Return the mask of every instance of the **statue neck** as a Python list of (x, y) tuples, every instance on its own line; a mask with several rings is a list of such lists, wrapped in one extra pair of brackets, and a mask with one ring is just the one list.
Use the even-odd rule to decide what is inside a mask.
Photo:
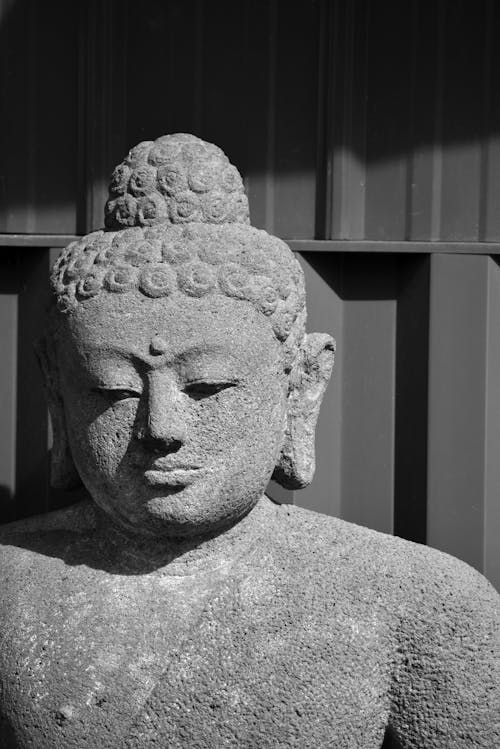
[(257, 548), (265, 548), (265, 538), (272, 526), (278, 507), (264, 495), (246, 516), (224, 531), (190, 538), (181, 539), (140, 535), (122, 527), (102, 510), (94, 505), (96, 531), (105, 554), (112, 567), (123, 573), (138, 574), (156, 571), (166, 574), (179, 576), (232, 567), (237, 561), (249, 555)]

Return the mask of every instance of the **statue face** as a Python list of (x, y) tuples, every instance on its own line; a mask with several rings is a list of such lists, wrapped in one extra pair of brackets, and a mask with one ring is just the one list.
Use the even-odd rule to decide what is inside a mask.
[(217, 296), (201, 299), (151, 299), (135, 292), (101, 295), (98, 303), (91, 300), (61, 324), (58, 353), (66, 426), (72, 455), (82, 480), (98, 505), (122, 524), (147, 535), (188, 536), (221, 529), (233, 523), (251, 509), (262, 494), (273, 471), (282, 444), (286, 417), (287, 378), (283, 371), (280, 347), (265, 317), (247, 303)]

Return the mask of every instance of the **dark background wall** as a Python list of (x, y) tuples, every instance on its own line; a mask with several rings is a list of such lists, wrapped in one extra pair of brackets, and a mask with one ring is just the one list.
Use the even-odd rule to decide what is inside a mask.
[(168, 132), (189, 131), (221, 146), (245, 177), (253, 223), (289, 240), (304, 266), (308, 286), (310, 328), (332, 332), (338, 343), (336, 373), (326, 397), (318, 432), (318, 471), (312, 487), (292, 494), (271, 490), (289, 501), (447, 550), (479, 568), (500, 588), (500, 212), (500, 91), (498, 87), (500, 7), (494, 0), (337, 0), (169, 0), (64, 2), (53, 0), (0, 0), (0, 76), (2, 96), (0, 186), (0, 405), (0, 513), (3, 521), (61, 506), (74, 498), (47, 488), (48, 421), (31, 342), (41, 330), (50, 258), (74, 236), (100, 226), (109, 172), (133, 144)]

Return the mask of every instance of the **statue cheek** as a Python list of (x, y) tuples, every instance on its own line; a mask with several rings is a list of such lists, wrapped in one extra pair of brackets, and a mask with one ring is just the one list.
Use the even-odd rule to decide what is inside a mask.
[(239, 409), (235, 409), (234, 404), (230, 407), (217, 396), (206, 401), (197, 403), (193, 419), (188, 432), (186, 447), (191, 449), (200, 450), (213, 456), (230, 452), (243, 427), (239, 415)]
[(106, 409), (90, 423), (82, 436), (85, 444), (85, 451), (94, 464), (102, 468), (110, 468), (116, 466), (123, 458), (133, 438), (134, 426), (136, 420), (137, 404), (133, 401), (128, 402), (122, 401)]
[(275, 389), (272, 382), (267, 381), (259, 387), (236, 390), (225, 393), (197, 404), (196, 417), (193, 421), (193, 428), (188, 438), (192, 445), (196, 443), (205, 451), (214, 456), (228, 456), (234, 463), (234, 453), (240, 451), (243, 455), (260, 454), (262, 448), (274, 453), (274, 446), (282, 432), (284, 401), (282, 390), (278, 384)]

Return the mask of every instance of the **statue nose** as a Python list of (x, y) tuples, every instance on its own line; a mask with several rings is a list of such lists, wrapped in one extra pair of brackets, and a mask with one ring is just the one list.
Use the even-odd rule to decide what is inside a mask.
[(149, 448), (157, 452), (176, 452), (186, 441), (186, 414), (182, 396), (175, 384), (167, 379), (158, 377), (150, 380), (148, 404), (145, 429), (143, 433), (143, 440), (148, 444)]
[(149, 451), (163, 455), (167, 453), (177, 452), (183, 445), (183, 441), (175, 438), (159, 438), (147, 433), (146, 434), (143, 441), (145, 442)]

